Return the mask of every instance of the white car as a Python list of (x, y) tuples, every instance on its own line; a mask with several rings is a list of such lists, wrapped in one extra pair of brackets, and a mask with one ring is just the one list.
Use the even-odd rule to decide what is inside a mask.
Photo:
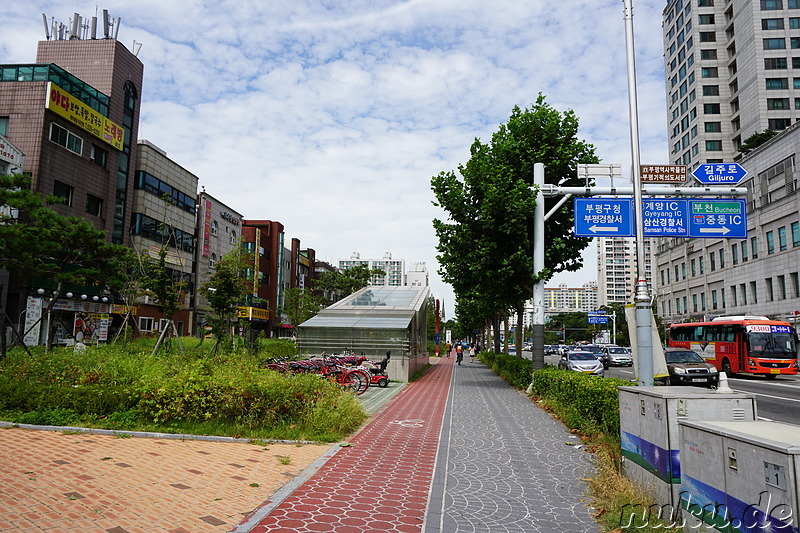
[(558, 364), (558, 368), (580, 372), (595, 375), (600, 377), (604, 377), (604, 370), (602, 362), (597, 359), (591, 352), (581, 351), (569, 351), (566, 355), (562, 356)]

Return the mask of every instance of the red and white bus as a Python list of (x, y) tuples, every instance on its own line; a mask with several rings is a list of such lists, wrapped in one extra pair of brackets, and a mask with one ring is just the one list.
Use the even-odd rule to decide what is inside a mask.
[(793, 328), (788, 322), (772, 320), (761, 316), (732, 316), (716, 318), (709, 322), (681, 323), (671, 324), (669, 331), (668, 346), (686, 348), (693, 350), (718, 369), (726, 372), (729, 376), (736, 373), (763, 375), (767, 378), (774, 378), (780, 374), (798, 374), (798, 369), (796, 336)]

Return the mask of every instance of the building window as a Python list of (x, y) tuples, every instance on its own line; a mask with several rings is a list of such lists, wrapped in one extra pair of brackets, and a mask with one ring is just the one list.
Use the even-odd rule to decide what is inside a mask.
[(682, 280), (685, 280), (686, 278), (686, 263), (684, 262), (681, 263), (681, 268)]
[(697, 275), (696, 265), (696, 261), (695, 259), (691, 259), (691, 276), (694, 277)]
[(701, 60), (713, 60), (717, 59), (717, 50), (715, 49), (707, 49), (703, 50), (700, 50), (700, 56)]
[(704, 257), (700, 257), (699, 260), (699, 272), (701, 275), (705, 273), (704, 262)]
[(723, 269), (725, 268), (725, 249), (723, 248), (719, 250), (719, 260), (720, 268)]
[(779, 299), (784, 300), (787, 298), (786, 283), (785, 277), (786, 276), (782, 275), (777, 276), (778, 284), (778, 295)]
[(53, 189), (53, 195), (57, 196), (63, 199), (63, 204), (69, 206), (73, 206), (73, 201), (74, 187), (68, 185), (55, 179)]
[(747, 241), (745, 240), (740, 243), (741, 254), (742, 258), (742, 262), (747, 262), (748, 260), (748, 256)]
[(237, 240), (237, 236), (235, 231), (231, 231), (230, 235), (229, 236), (229, 243), (232, 244), (236, 244)]
[(704, 131), (708, 133), (716, 133), (721, 132), (721, 122), (705, 122), (704, 125)]
[(780, 58), (765, 58), (764, 60), (765, 70), (780, 70), (788, 68), (788, 62), (786, 57), (782, 57)]
[(218, 226), (218, 222), (216, 221), (212, 221), (211, 228), (211, 235), (214, 236), (218, 236), (219, 227)]
[(738, 265), (739, 261), (738, 252), (738, 245), (734, 243), (731, 247), (732, 257), (732, 261), (733, 265)]
[(747, 299), (746, 284), (742, 283), (741, 285), (740, 283), (740, 292), (742, 299), (742, 305), (747, 305), (748, 302)]
[(718, 307), (717, 292), (716, 290), (712, 290), (712, 309), (716, 310)]
[(768, 119), (768, 129), (776, 130), (783, 130), (789, 127), (791, 122), (790, 118), (778, 118), (774, 119)]
[(711, 251), (709, 256), (710, 260), (710, 269), (712, 272), (716, 270), (716, 263), (715, 252)]
[(800, 280), (797, 272), (793, 272), (795, 273), (790, 273), (790, 277), (792, 285), (793, 291), (793, 297), (797, 298), (800, 297)]
[(787, 227), (783, 226), (778, 228), (778, 232), (779, 250), (784, 251), (788, 249), (787, 240), (786, 228)]
[(775, 37), (777, 38), (763, 39), (764, 43), (764, 50), (786, 50), (786, 40), (782, 37)]
[(699, 32), (699, 40), (701, 43), (706, 42), (716, 42), (716, 32), (711, 31), (713, 32)]
[(751, 255), (753, 259), (757, 259), (758, 257), (758, 238), (759, 237), (755, 236), (751, 238)]
[(765, 82), (766, 84), (766, 90), (780, 90), (789, 88), (788, 82), (788, 78), (766, 78)]
[(209, 266), (210, 268), (214, 268), (216, 264), (217, 260), (217, 258), (216, 254), (212, 253), (209, 262)]
[(711, 114), (720, 114), (720, 104), (718, 103), (707, 103), (703, 105), (704, 114), (708, 115)]
[(751, 281), (750, 284), (750, 297), (753, 304), (757, 304), (758, 303), (758, 299), (757, 286), (755, 281)]
[(790, 9), (795, 9), (800, 8), (800, 0), (787, 0), (787, 8)]
[(794, 221), (791, 225), (791, 230), (793, 242), (793, 247), (800, 246), (800, 223)]
[(732, 299), (733, 306), (735, 307), (738, 305), (737, 298), (736, 286), (732, 285), (731, 287), (730, 285), (730, 291)]
[[(767, 251), (768, 255), (774, 254), (775, 252), (774, 233), (775, 232), (771, 231), (766, 232)], [(757, 255), (754, 253), (754, 258)]]
[(91, 194), (87, 194), (86, 201), (86, 213), (99, 217), (102, 217), (102, 212), (103, 200), (100, 198)]
[(55, 123), (51, 123), (50, 134), (50, 140), (64, 147), (78, 155), (82, 155), (83, 140), (62, 127)]
[(800, 29), (800, 17), (790, 17), (789, 20), (789, 29)]
[(789, 109), (789, 98), (767, 98), (767, 109), (772, 110), (778, 110)]
[(774, 300), (774, 296), (773, 283), (772, 278), (767, 278), (766, 277), (765, 282), (767, 293), (767, 301), (772, 301)]
[(705, 144), (706, 151), (722, 151), (722, 141), (720, 140), (707, 140), (706, 139)]
[(702, 89), (703, 95), (704, 96), (718, 96), (719, 94), (719, 86), (717, 85), (704, 85)]
[(782, 0), (760, 0), (760, 6), (762, 11), (771, 10), (779, 10), (783, 9)]
[(0, 135), (6, 136), (8, 135), (8, 131), (9, 117), (7, 116), (0, 116)]
[(718, 68), (716, 67), (702, 67), (701, 70), (701, 77), (704, 78), (718, 78)]
[(713, 7), (714, 5), (714, 0), (698, 0), (698, 7)]
[(139, 330), (142, 332), (152, 332), (154, 324), (154, 319), (151, 317), (139, 317)]
[(92, 162), (104, 168), (106, 167), (107, 159), (107, 151), (94, 144), (92, 144), (90, 159)]
[(784, 29), (784, 20), (781, 18), (772, 18), (768, 19), (762, 19), (761, 22), (762, 30), (779, 30)]

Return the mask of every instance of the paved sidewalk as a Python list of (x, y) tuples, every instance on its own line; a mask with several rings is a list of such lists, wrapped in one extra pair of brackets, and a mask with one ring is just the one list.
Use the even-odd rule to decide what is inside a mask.
[(563, 425), (531, 402), (527, 396), (511, 388), (482, 363), (467, 363), (457, 366), (444, 419), (442, 440), (425, 528), (425, 533), (477, 532), (496, 533), (570, 532), (579, 533), (599, 530), (587, 507), (587, 485), (581, 480), (591, 474), (590, 455), (573, 445), (579, 443)]
[(438, 360), (437, 364), (421, 379), (407, 388), (352, 441), (353, 446), (338, 452), (307, 481), (283, 500), (256, 511), (232, 531), (238, 533), (375, 532), (440, 533), (473, 532), (598, 532), (586, 502), (587, 485), (581, 480), (591, 473), (590, 456), (579, 448), (569, 432), (521, 393), (514, 390), (481, 363), (454, 364), (454, 358)]

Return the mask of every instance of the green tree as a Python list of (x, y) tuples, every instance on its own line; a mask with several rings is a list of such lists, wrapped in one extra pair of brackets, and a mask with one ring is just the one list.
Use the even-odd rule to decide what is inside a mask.
[(284, 292), (284, 302), (282, 311), (287, 317), (292, 326), (296, 326), (316, 315), (322, 307), (323, 302), (323, 298), (319, 296), (315, 296), (311, 290), (297, 287), (289, 289)]
[(778, 134), (778, 131), (767, 129), (762, 132), (757, 132), (752, 135), (743, 141), (739, 150), (742, 155), (745, 155), (765, 143)]
[[(5, 268), (20, 281), (39, 278), (53, 284), (54, 288), (44, 316), (49, 316), (58, 297), (62, 295), (64, 285), (91, 285), (115, 289), (121, 287), (125, 280), (125, 264), (130, 253), (127, 248), (107, 242), (105, 232), (97, 229), (84, 218), (61, 216), (48, 206), (63, 202), (62, 198), (51, 196), (43, 198), (30, 189), (30, 176), (22, 174), (0, 176), (0, 268)], [(52, 338), (48, 330), (46, 336), (48, 346)]]
[(334, 299), (330, 303), (347, 296), (367, 286), (372, 276), (383, 276), (387, 273), (381, 269), (370, 269), (363, 265), (357, 265), (340, 272), (336, 271), (326, 272), (321, 275), (315, 282), (315, 287), (321, 290), (330, 291), (335, 294)]
[(241, 275), (252, 262), (252, 256), (233, 249), (215, 263), (214, 270), (208, 281), (200, 286), (198, 290), (202, 296), (206, 298), (210, 307), (209, 323), (216, 340), (213, 351), (217, 351), (220, 345), (228, 346), (233, 338), (232, 329), (238, 322), (238, 308), (248, 291), (248, 281)]
[[(476, 139), (471, 148), (471, 157), (467, 163), (458, 167), (459, 175), (453, 172), (443, 172), (432, 178), (432, 189), (436, 199), (434, 203), (447, 213), (448, 221), (434, 220), (433, 224), (438, 238), (437, 255), (443, 280), (451, 284), (456, 295), (458, 312), (468, 307), (470, 315), (477, 313), (494, 324), (496, 344), (500, 338), (498, 318), (513, 310), (520, 316), (525, 300), (531, 297), (533, 283), (550, 279), (553, 273), (578, 270), (582, 264), (580, 251), (588, 245), (590, 239), (574, 236), (573, 231), (573, 211), (563, 207), (547, 221), (545, 231), (547, 267), (539, 272), (532, 272), (532, 219), (535, 203), (532, 185), (534, 163), (544, 163), (546, 183), (563, 186), (585, 185), (577, 176), (577, 164), (598, 162), (593, 146), (578, 139), (578, 119), (572, 111), (560, 112), (546, 103), (541, 93), (533, 106), (525, 110), (515, 107), (507, 123), (502, 125), (487, 145)], [(521, 328), (517, 336), (517, 353), (521, 354)], [(546, 211), (559, 199), (545, 199)], [(470, 323), (478, 322), (478, 316), (469, 316)]]

